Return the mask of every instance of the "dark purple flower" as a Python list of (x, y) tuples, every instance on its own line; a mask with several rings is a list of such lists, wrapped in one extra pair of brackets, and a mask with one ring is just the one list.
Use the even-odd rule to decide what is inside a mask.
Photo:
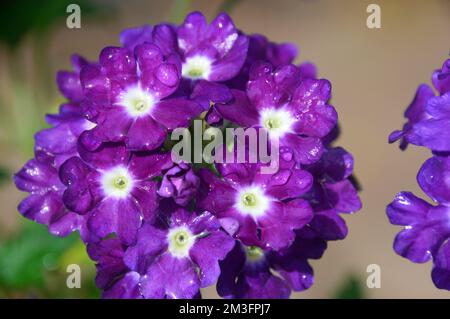
[(195, 12), (188, 15), (185, 20), (177, 29), (178, 48), (182, 58), (183, 63), (182, 70), (183, 77), (194, 80), (202, 79), (217, 82), (227, 81), (237, 75), (244, 63), (247, 55), (248, 45), (248, 38), (237, 31), (231, 19), (227, 14), (223, 13), (219, 15), (208, 25), (207, 21), (203, 14), (199, 12)]
[(80, 72), (83, 67), (90, 65), (94, 67), (95, 63), (90, 62), (75, 53), (71, 58), (72, 65), (73, 71), (60, 71), (57, 73), (56, 80), (59, 89), (63, 96), (67, 98), (71, 103), (78, 103), (83, 102), (84, 96), (80, 80)]
[(408, 192), (400, 192), (387, 208), (387, 214), (392, 224), (405, 226), (403, 230), (397, 235), (394, 244), (394, 250), (400, 255), (416, 263), (423, 263), (433, 259), (432, 279), (437, 288), (450, 290), (450, 251), (448, 243), (450, 236), (450, 189), (449, 184), (450, 160), (448, 156), (450, 149), (450, 93), (450, 59), (448, 59), (441, 68), (433, 73), (432, 80), (437, 96), (432, 88), (424, 84), (419, 87), (414, 100), (405, 113), (409, 121), (404, 126), (403, 131), (394, 131), (389, 138), (390, 143), (402, 138), (400, 147), (404, 149), (408, 143), (428, 147), (433, 153), (433, 157), (427, 160), (422, 166), (417, 176), (417, 180), (421, 188), (432, 199), (433, 205)]
[(331, 96), (331, 84), (326, 80), (318, 80), (302, 77), (298, 68), (293, 65), (289, 65), (276, 69), (265, 63), (258, 63), (252, 68), (247, 88), (248, 101), (234, 105), (217, 106), (224, 118), (245, 127), (255, 126), (264, 128), (269, 133), (269, 137), (278, 139), (281, 146), (289, 147), (293, 151), (297, 161), (303, 164), (311, 164), (320, 159), (324, 148), (320, 138), (327, 135), (336, 124), (337, 120), (337, 114), (333, 106), (326, 104)]
[(244, 246), (238, 240), (232, 251), (228, 254), (227, 258), (220, 263), (221, 267), (221, 273), (217, 285), (217, 290), (220, 296), (225, 298), (268, 299), (272, 299), (289, 298), (291, 290), (298, 291), (302, 291), (308, 289), (313, 283), (313, 268), (308, 264), (308, 259), (317, 259), (321, 257), (326, 247), (326, 242), (315, 235), (314, 231), (305, 227), (303, 230), (299, 231), (293, 244), (287, 249), (279, 252), (271, 251), (265, 251), (258, 247), (252, 246)]
[(447, 59), (444, 63), (441, 69), (439, 69), (434, 72), (432, 76), (432, 81), (434, 86), (438, 92), (442, 95), (448, 92), (450, 92), (450, 59)]
[(450, 125), (450, 59), (444, 63), (442, 69), (435, 71), (432, 78), (434, 86), (439, 94), (436, 96), (432, 88), (425, 84), (420, 85), (413, 101), (406, 111), (405, 116), (408, 120), (402, 130), (394, 131), (389, 137), (389, 142), (392, 143), (402, 138), (400, 146), (404, 150), (409, 143), (424, 146), (434, 151), (450, 151), (450, 131), (443, 129)]
[(51, 127), (40, 131), (35, 134), (35, 149), (39, 151), (44, 151), (55, 156), (56, 167), (58, 167), (68, 158), (77, 154), (77, 142), (80, 135), (86, 130), (91, 129), (96, 125), (84, 118), (81, 105), (84, 97), (79, 76), (80, 71), (82, 67), (94, 64), (77, 55), (73, 55), (72, 58), (73, 71), (59, 71), (57, 74), (57, 83), (60, 91), (70, 102), (61, 105), (58, 114), (49, 114), (45, 117), (47, 122)]
[(244, 92), (234, 89), (230, 89), (227, 85), (202, 80), (198, 80), (193, 89), (190, 97), (200, 105), (201, 105), (205, 112), (205, 119), (209, 125), (217, 126), (222, 124), (223, 116), (219, 109), (228, 107), (233, 108), (238, 108), (243, 104), (247, 102), (247, 98)]
[[(277, 44), (260, 35), (247, 35), (237, 30), (228, 14), (219, 14), (209, 25), (202, 13), (195, 12), (188, 15), (182, 25), (164, 24), (127, 29), (120, 33), (121, 47), (106, 47), (101, 51), (98, 62), (90, 62), (77, 55), (72, 56), (73, 71), (60, 71), (57, 76), (58, 87), (67, 101), (61, 106), (58, 114), (46, 115), (50, 127), (35, 134), (35, 156), (15, 176), (16, 187), (30, 194), (20, 203), (19, 210), (25, 217), (48, 226), (51, 233), (62, 236), (78, 230), (97, 269), (96, 285), (101, 289), (103, 298), (139, 299), (144, 298), (201, 298), (200, 289), (217, 283), (218, 294), (227, 298), (287, 298), (292, 290), (303, 291), (313, 284), (313, 271), (307, 259), (321, 257), (328, 240), (343, 239), (348, 232), (345, 223), (339, 214), (356, 212), (362, 206), (352, 181), (353, 159), (345, 150), (330, 146), (338, 131), (336, 110), (328, 102), (331, 96), (331, 85), (327, 80), (317, 79), (316, 65), (307, 62), (297, 66), (292, 64), (297, 54), (296, 46), (287, 43)], [(172, 162), (168, 134), (178, 128), (189, 128), (196, 117), (202, 120), (202, 129), (213, 127), (216, 132), (236, 127), (257, 129), (258, 155), (254, 164), (253, 146), (246, 145), (244, 159), (239, 152), (239, 136), (214, 151), (214, 156), (223, 152), (228, 156), (230, 146), (236, 146), (233, 163), (211, 162), (208, 156), (202, 163)], [(433, 83), (440, 94), (435, 101), (427, 95), (419, 110), (429, 119), (446, 119), (449, 63), (433, 74)], [(433, 277), (440, 287), (448, 283), (448, 245), (442, 244), (437, 247)], [(270, 148), (270, 165), (265, 162), (261, 142)], [(427, 144), (426, 134), (422, 132), (420, 143)]]
[(123, 259), (126, 248), (117, 238), (109, 238), (97, 243), (90, 243), (87, 247), (88, 254), (92, 260), (96, 262), (97, 275), (95, 280), (97, 285), (102, 291), (102, 297), (106, 299), (141, 299), (143, 298), (140, 292), (139, 285), (141, 277), (139, 273), (130, 270), (125, 264)]
[(35, 133), (35, 149), (44, 151), (55, 155), (56, 163), (58, 167), (67, 159), (77, 155), (77, 147), (78, 139), (82, 133), (95, 127), (95, 124), (85, 119), (82, 113), (80, 105), (76, 104), (64, 104), (60, 106), (59, 114), (50, 114), (46, 116), (47, 122), (53, 126)]
[(81, 140), (85, 147), (91, 150), (98, 148), (102, 142), (115, 142), (124, 141), (129, 149), (136, 150), (152, 150), (157, 148), (164, 142), (168, 131), (176, 128), (189, 126), (191, 119), (200, 114), (202, 110), (197, 104), (182, 97), (169, 97), (178, 87), (181, 74), (181, 65), (177, 53), (165, 54), (156, 44), (144, 43), (137, 46), (133, 51), (119, 47), (108, 47), (102, 50), (99, 59), (99, 66), (83, 66), (80, 77), (86, 99), (84, 105), (86, 116), (98, 125), (91, 130), (83, 133)]
[(35, 158), (27, 162), (23, 168), (13, 176), (17, 189), (30, 193), (20, 204), (18, 208), (20, 213), (25, 217), (38, 223), (47, 225), (51, 234), (58, 236), (66, 236), (74, 231), (79, 231), (83, 240), (88, 241), (91, 236), (87, 230), (85, 217), (72, 212), (65, 207), (62, 200), (62, 196), (64, 189), (64, 185), (60, 182), (54, 156), (41, 151), (37, 151)]
[(122, 46), (128, 49), (133, 52), (137, 46), (146, 42), (150, 43), (154, 42), (153, 39), (153, 34), (155, 30), (152, 26), (148, 25), (144, 25), (139, 27), (124, 29), (120, 34), (120, 42)]
[(219, 261), (224, 259), (234, 244), (234, 240), (220, 229), (220, 224), (214, 216), (207, 212), (197, 215), (178, 208), (168, 219), (167, 223), (153, 224), (145, 223), (139, 231), (137, 243), (126, 250), (124, 259), (127, 266), (132, 270), (143, 274), (140, 285), (142, 295), (146, 298), (194, 298), (198, 293), (200, 287), (206, 287), (215, 283), (220, 273)]
[(345, 222), (343, 218), (339, 216), (339, 213), (353, 213), (361, 209), (362, 205), (358, 195), (357, 190), (350, 179), (349, 179), (353, 171), (353, 156), (340, 147), (327, 149), (320, 160), (316, 163), (305, 167), (314, 177), (314, 183), (311, 189), (304, 197), (311, 205), (314, 211), (314, 216), (309, 224), (316, 232), (320, 237), (326, 240), (337, 240), (346, 238), (348, 230)]
[(299, 198), (311, 188), (313, 180), (311, 174), (297, 167), (291, 152), (284, 149), (280, 149), (280, 169), (275, 173), (269, 174), (260, 172), (261, 164), (216, 164), (216, 168), (223, 178), (219, 178), (208, 170), (201, 170), (200, 174), (206, 187), (206, 191), (199, 200), (198, 204), (201, 208), (212, 212), (219, 218), (224, 229), (231, 235), (240, 240), (246, 245), (278, 250), (289, 246), (295, 239), (294, 229), (299, 229), (306, 225), (312, 218), (312, 210), (307, 201)]
[(294, 44), (288, 43), (283, 43), (279, 44), (271, 42), (264, 36), (259, 34), (255, 34), (248, 36), (249, 42), (248, 53), (244, 64), (241, 70), (237, 76), (226, 83), (234, 88), (238, 89), (245, 90), (247, 81), (249, 80), (249, 72), (251, 67), (255, 62), (262, 61), (266, 61), (275, 67), (279, 67), (293, 63), (293, 62), (297, 56), (297, 48)]
[(450, 169), (450, 159), (446, 157), (434, 156), (426, 161), (419, 172), (417, 179), (422, 189), (437, 205), (432, 205), (408, 192), (400, 192), (387, 208), (387, 214), (391, 223), (395, 225), (400, 225), (406, 227), (397, 236), (394, 243), (394, 249), (400, 255), (416, 263), (423, 263), (433, 259), (434, 265), (432, 277), (435, 284), (438, 288), (450, 290), (450, 265), (448, 261), (450, 257), (448, 246), (450, 235), (450, 189), (448, 182), (448, 173)]
[(200, 181), (189, 164), (183, 163), (176, 164), (166, 171), (163, 175), (162, 181), (157, 192), (162, 197), (169, 198), (173, 198), (176, 204), (183, 206), (186, 206), (195, 196), (199, 186)]
[(61, 166), (59, 174), (62, 182), (66, 187), (63, 196), (64, 205), (70, 210), (80, 214), (89, 214), (88, 227), (97, 237), (104, 237), (112, 233), (116, 234), (124, 243), (129, 244), (133, 243), (138, 229), (142, 223), (142, 219), (153, 220), (156, 216), (156, 211), (158, 206), (157, 189), (157, 183), (151, 179), (160, 174), (161, 170), (172, 165), (169, 153), (138, 154), (132, 154), (122, 145), (111, 145), (103, 144), (99, 149), (92, 153), (80, 147), (80, 157), (73, 157), (69, 159)]

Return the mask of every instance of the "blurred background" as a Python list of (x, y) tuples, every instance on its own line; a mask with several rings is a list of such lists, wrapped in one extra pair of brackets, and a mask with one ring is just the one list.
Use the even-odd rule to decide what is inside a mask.
[[(91, 60), (97, 59), (99, 51), (107, 45), (118, 45), (118, 34), (124, 28), (167, 21), (180, 22), (188, 11), (200, 10), (211, 20), (219, 11), (228, 11), (238, 28), (248, 33), (262, 33), (275, 42), (293, 42), (300, 47), (300, 55), (296, 62), (313, 61), (318, 66), (319, 76), (329, 79), (333, 85), (333, 105), (338, 109), (342, 133), (336, 145), (341, 145), (354, 154), (356, 175), (363, 188), (361, 194), (364, 207), (359, 213), (346, 217), (350, 233), (345, 241), (331, 242), (323, 258), (312, 262), (315, 273), (315, 284), (309, 291), (293, 294), (294, 298), (450, 298), (450, 292), (435, 289), (430, 278), (431, 264), (414, 264), (396, 255), (392, 249), (393, 238), (400, 229), (389, 224), (384, 209), (399, 190), (409, 190), (421, 195), (415, 179), (419, 167), (430, 154), (425, 150), (413, 146), (403, 153), (394, 145), (387, 144), (387, 134), (403, 125), (402, 115), (420, 83), (430, 83), (431, 72), (442, 65), (450, 50), (450, 0), (190, 0), (159, 1), (141, 0), (115, 1), (97, 0), (13, 1), (5, 0), (0, 6), (0, 298), (96, 298), (100, 295), (93, 282), (95, 271), (76, 234), (64, 239), (50, 237), (45, 227), (27, 221), (19, 215), (16, 208), (23, 195), (12, 184), (12, 176), (33, 154), (33, 132), (45, 127), (44, 114), (56, 111), (63, 98), (58, 94), (54, 78), (57, 70), (70, 69), (70, 55), (77, 52)], [(75, 263), (82, 267), (82, 289), (67, 289), (66, 284), (66, 266)], [(69, 29), (66, 25), (66, 6), (76, 2), (81, 8), (81, 29)], [(366, 8), (371, 2), (381, 6), (382, 29), (368, 29)], [(367, 267), (370, 263), (381, 266), (381, 289), (368, 289), (366, 285)], [(214, 289), (207, 289), (203, 295), (208, 298), (217, 297)]]

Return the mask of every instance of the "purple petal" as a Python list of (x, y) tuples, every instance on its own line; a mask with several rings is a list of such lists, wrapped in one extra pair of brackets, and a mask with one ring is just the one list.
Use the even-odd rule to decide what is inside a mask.
[(203, 110), (208, 110), (211, 106), (211, 104), (223, 104), (227, 103), (233, 99), (232, 91), (225, 85), (208, 81), (203, 80), (199, 80), (194, 87), (190, 99), (196, 102), (202, 106)]
[(434, 260), (434, 264), (432, 272), (432, 277), (433, 281), (437, 288), (443, 289), (450, 290), (450, 243), (448, 240), (439, 250)]
[(312, 219), (312, 210), (307, 202), (301, 199), (297, 199), (289, 202), (287, 204), (277, 203), (272, 203), (272, 207), (266, 213), (266, 214), (258, 219), (258, 223), (261, 228), (261, 238), (267, 247), (277, 250), (289, 247), (295, 239), (294, 229), (298, 229), (302, 227)]
[(241, 91), (237, 90), (231, 90), (233, 97), (233, 101), (227, 104), (220, 104), (216, 105), (217, 109), (225, 119), (240, 125), (244, 127), (250, 127), (258, 123), (258, 115), (256, 110), (250, 103), (245, 93)]
[(96, 264), (97, 273), (95, 278), (96, 284), (99, 288), (104, 289), (111, 285), (112, 282), (119, 276), (128, 271), (123, 261), (124, 251), (124, 247), (117, 238), (111, 238), (95, 243), (91, 243), (87, 245), (87, 251), (89, 256)]
[(198, 292), (201, 285), (194, 267), (189, 258), (174, 258), (168, 253), (160, 256), (148, 269), (147, 273), (143, 278), (141, 284), (142, 295), (146, 298), (157, 299), (167, 298), (172, 299), (192, 299)]
[(326, 183), (325, 186), (328, 193), (332, 192), (336, 196), (337, 200), (334, 207), (338, 211), (344, 213), (352, 213), (357, 211), (361, 209), (362, 205), (361, 201), (359, 197), (356, 189), (352, 183), (348, 180), (344, 180), (339, 182), (333, 183)]
[(450, 203), (450, 186), (447, 174), (450, 168), (450, 159), (444, 157), (440, 157), (434, 156), (426, 161), (422, 166), (418, 174), (417, 179), (419, 184), (423, 191), (435, 201), (440, 202), (446, 203)]
[(89, 218), (88, 225), (89, 229), (97, 236), (102, 237), (115, 233), (121, 240), (124, 244), (132, 244), (135, 240), (138, 228), (140, 227), (142, 220), (142, 213), (139, 206), (134, 199), (130, 198), (119, 200), (111, 198), (103, 200), (93, 211), (93, 215)]
[(142, 152), (140, 153), (133, 153), (130, 161), (128, 167), (131, 172), (135, 178), (143, 180), (144, 179), (149, 179), (160, 175), (162, 171), (168, 169), (174, 165), (171, 159), (171, 155), (169, 152), (161, 153), (158, 152), (154, 153), (148, 153)]
[(155, 120), (160, 123), (165, 127), (170, 130), (177, 128), (182, 128), (190, 126), (191, 120), (198, 116), (203, 110), (200, 105), (192, 101), (182, 98), (173, 98), (161, 101), (157, 103), (152, 111), (152, 115)]
[(188, 15), (180, 26), (177, 31), (178, 35), (178, 42), (180, 49), (185, 52), (188, 52), (195, 48), (201, 41), (206, 34), (208, 26), (206, 19), (201, 12), (193, 12)]
[(413, 193), (407, 192), (401, 192), (395, 197), (394, 201), (387, 206), (387, 214), (389, 219), (392, 224), (397, 225), (404, 225), (404, 226), (417, 224), (422, 223), (425, 219), (431, 206), (425, 201), (417, 197)]
[(144, 25), (144, 26), (132, 28), (124, 29), (120, 34), (120, 43), (131, 51), (133, 51), (136, 46), (145, 42), (152, 42), (152, 27), (149, 25)]
[(412, 143), (425, 146), (435, 151), (450, 151), (450, 132), (442, 128), (450, 127), (450, 118), (445, 118), (443, 119), (430, 119), (421, 121), (415, 124), (412, 129), (412, 135), (414, 133), (415, 139), (409, 141)]
[(125, 264), (131, 269), (143, 273), (148, 268), (157, 256), (167, 249), (167, 230), (158, 229), (146, 222), (140, 229), (137, 235), (136, 244), (128, 248), (125, 253), (124, 260)]
[(319, 235), (322, 238), (326, 240), (339, 240), (343, 239), (347, 236), (348, 230), (344, 219), (340, 217), (338, 213), (334, 210), (330, 210), (326, 211), (316, 212), (310, 224), (311, 228), (315, 230)]
[(443, 94), (450, 91), (450, 59), (449, 59), (444, 62), (442, 69), (441, 69), (434, 72), (432, 78), (433, 84), (438, 91), (442, 94)]
[(115, 282), (113, 286), (104, 291), (101, 298), (108, 299), (141, 299), (142, 295), (140, 294), (140, 290), (139, 283), (141, 276), (136, 272), (129, 272), (122, 278)]
[(60, 211), (65, 209), (64, 208), (59, 194), (49, 192), (51, 193), (40, 195), (30, 195), (21, 201), (18, 208), (19, 212), (25, 217), (38, 223), (47, 225), (51, 223), (53, 216)]
[(224, 259), (229, 251), (233, 248), (235, 241), (233, 238), (221, 231), (216, 231), (203, 238), (198, 239), (190, 251), (190, 255), (195, 264), (196, 263), (200, 270), (199, 275), (201, 283), (201, 287), (206, 287), (214, 284), (217, 280), (220, 274), (219, 261)]
[(99, 58), (99, 62), (102, 67), (103, 72), (108, 78), (117, 82), (124, 86), (131, 83), (135, 82), (136, 72), (136, 62), (132, 53), (128, 49), (119, 47), (105, 47), (101, 52)]
[(137, 118), (131, 125), (127, 133), (125, 141), (128, 148), (132, 150), (153, 150), (157, 148), (162, 145), (167, 135), (166, 131), (160, 123), (149, 116)]
[(321, 157), (323, 153), (323, 144), (319, 138), (309, 137), (302, 137), (298, 135), (290, 134), (286, 134), (280, 142), (280, 144), (289, 147), (292, 151), (297, 161), (302, 164), (312, 164), (318, 161)]
[(125, 166), (128, 162), (130, 157), (130, 153), (124, 145), (121, 144), (105, 143), (95, 151), (89, 151), (81, 146), (80, 144), (78, 149), (80, 157), (87, 163), (94, 167), (98, 169), (106, 169), (117, 166), (121, 165)]
[(233, 44), (233, 46), (222, 59), (216, 60), (211, 66), (211, 73), (209, 76), (209, 80), (219, 82), (228, 80), (232, 78), (238, 74), (242, 67), (244, 63), (248, 48), (248, 38), (245, 36), (239, 36)]
[(154, 220), (157, 215), (157, 211), (159, 203), (159, 198), (157, 195), (157, 183), (154, 181), (140, 181), (135, 184), (133, 189), (131, 193), (136, 200), (139, 206), (145, 220), (150, 221)]

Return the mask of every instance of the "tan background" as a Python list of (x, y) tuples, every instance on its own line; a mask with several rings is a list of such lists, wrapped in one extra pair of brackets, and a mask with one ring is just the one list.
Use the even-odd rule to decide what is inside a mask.
[[(262, 33), (275, 41), (290, 41), (300, 46), (300, 56), (297, 62), (311, 60), (317, 64), (320, 76), (329, 79), (333, 85), (333, 103), (339, 112), (342, 134), (338, 143), (354, 154), (356, 174), (363, 187), (361, 195), (364, 207), (358, 214), (345, 217), (348, 222), (349, 234), (345, 241), (331, 243), (323, 258), (312, 263), (316, 273), (316, 283), (309, 291), (293, 295), (302, 298), (327, 298), (349, 273), (356, 273), (365, 280), (367, 265), (374, 263), (382, 267), (382, 288), (367, 290), (368, 298), (450, 298), (450, 292), (440, 291), (433, 286), (430, 277), (431, 264), (414, 264), (396, 255), (392, 249), (392, 241), (399, 229), (389, 224), (385, 214), (385, 207), (399, 190), (410, 190), (420, 194), (414, 178), (421, 164), (429, 155), (428, 151), (412, 147), (406, 152), (399, 151), (396, 145), (387, 145), (387, 136), (394, 129), (400, 128), (403, 123), (402, 113), (412, 98), (419, 83), (429, 82), (432, 70), (441, 66), (450, 49), (450, 0), (275, 0), (246, 0), (236, 6), (231, 15), (239, 28), (249, 33)], [(77, 52), (93, 60), (104, 46), (118, 44), (118, 33), (122, 28), (148, 23), (153, 24), (166, 19), (171, 6), (171, 1), (121, 1), (115, 17), (100, 22), (83, 20), (81, 30), (68, 30), (63, 22), (53, 31), (50, 57), (54, 71), (67, 67), (70, 54)], [(0, 222), (9, 232), (16, 228), (19, 218), (14, 209), (21, 196), (11, 185), (1, 189), (0, 197)], [(382, 12), (382, 29), (371, 30), (366, 27), (366, 6), (371, 3), (380, 4)], [(24, 160), (13, 148), (2, 144), (0, 163), (17, 171)], [(216, 12), (220, 1), (193, 1), (191, 8), (203, 11), (211, 19)], [(8, 79), (0, 72), (0, 87), (4, 95), (8, 95)], [(0, 70), (8, 67), (5, 55), (0, 52)], [(213, 290), (208, 290), (206, 297), (214, 296)]]

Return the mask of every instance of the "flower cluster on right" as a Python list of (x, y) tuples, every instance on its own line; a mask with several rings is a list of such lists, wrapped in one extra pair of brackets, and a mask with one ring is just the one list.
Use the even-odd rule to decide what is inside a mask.
[(432, 156), (422, 166), (417, 176), (417, 180), (421, 188), (432, 200), (433, 205), (409, 192), (399, 192), (393, 202), (388, 205), (387, 214), (391, 224), (405, 226), (403, 230), (397, 235), (394, 244), (394, 250), (400, 255), (416, 263), (423, 263), (433, 260), (432, 279), (437, 288), (450, 290), (450, 167), (450, 59), (446, 59), (441, 69), (436, 70), (432, 76), (432, 82), (436, 93), (430, 85), (423, 84), (419, 86), (413, 101), (405, 112), (405, 116), (408, 120), (403, 129), (392, 132), (389, 138), (390, 144), (400, 139), (400, 148), (404, 150), (409, 144), (424, 146), (432, 151)]

